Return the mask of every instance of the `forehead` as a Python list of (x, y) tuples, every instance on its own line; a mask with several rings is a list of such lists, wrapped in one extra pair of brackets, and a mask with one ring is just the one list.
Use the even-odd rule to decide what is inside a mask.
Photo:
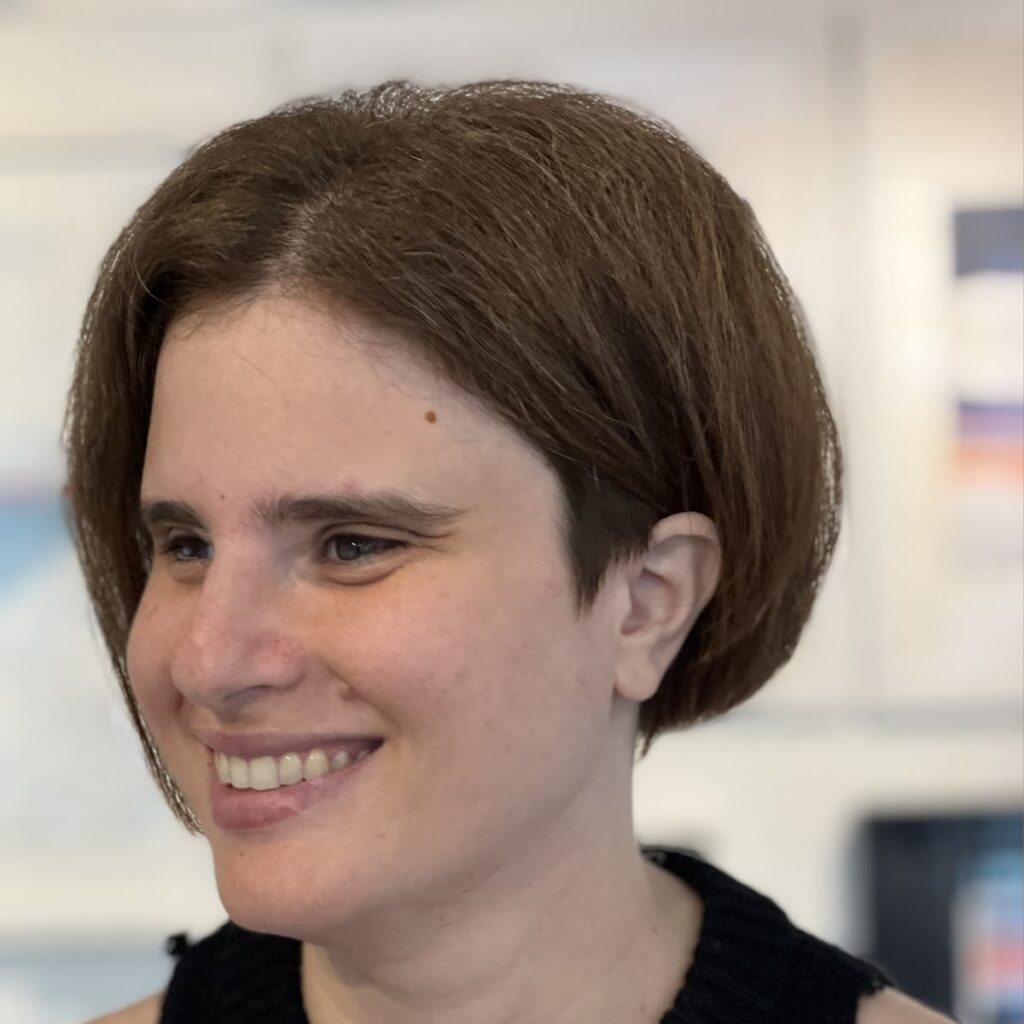
[(337, 403), (340, 409), (386, 401), (391, 408), (414, 401), (444, 403), (453, 417), (479, 422), (493, 418), (482, 408), (474, 408), (475, 417), (465, 415), (477, 402), (429, 365), (426, 358), (393, 332), (374, 326), (356, 314), (329, 313), (317, 305), (281, 296), (255, 298), (193, 312), (174, 320), (167, 332), (158, 364), (156, 403), (168, 399), (168, 393), (187, 389), (196, 400), (216, 392), (222, 397), (230, 394), (243, 402), (248, 395), (257, 395), (264, 403), (278, 404), (305, 398)]
[(556, 479), (541, 455), (515, 431), (437, 371), (408, 344), (355, 316), (343, 317), (291, 298), (269, 297), (185, 316), (170, 327), (158, 364), (143, 483), (144, 490), (209, 486), (223, 480), (250, 497), (258, 490), (403, 486), (426, 497), (465, 502), (485, 494), (515, 505), (557, 498)]

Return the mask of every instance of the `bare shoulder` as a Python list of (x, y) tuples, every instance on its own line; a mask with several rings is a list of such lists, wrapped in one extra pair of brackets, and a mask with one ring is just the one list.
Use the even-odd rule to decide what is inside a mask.
[(887, 988), (861, 1000), (855, 1024), (954, 1024), (953, 1020), (936, 1012), (892, 988)]
[(163, 991), (152, 995), (121, 1009), (94, 1019), (85, 1024), (158, 1024), (163, 1000)]

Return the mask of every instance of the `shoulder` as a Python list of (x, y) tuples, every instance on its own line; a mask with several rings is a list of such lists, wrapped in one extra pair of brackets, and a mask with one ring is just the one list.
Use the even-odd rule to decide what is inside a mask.
[(94, 1019), (86, 1024), (158, 1024), (163, 1000), (163, 992), (159, 992), (119, 1010)]
[(922, 1004), (891, 988), (887, 988), (877, 993), (861, 999), (855, 1024), (953, 1024), (952, 1019), (927, 1008)]

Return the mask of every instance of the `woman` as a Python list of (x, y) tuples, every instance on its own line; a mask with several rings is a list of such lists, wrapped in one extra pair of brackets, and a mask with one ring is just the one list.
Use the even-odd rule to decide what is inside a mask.
[(923, 1022), (939, 1018), (893, 991), (884, 973), (794, 929), (772, 903), (691, 856), (638, 848), (632, 832), (631, 775), (637, 742), (725, 711), (754, 693), (792, 653), (837, 538), (841, 463), (834, 425), (795, 304), (744, 202), (667, 127), (589, 94), (545, 84), (497, 82), (441, 91), (396, 84), (291, 106), (225, 131), (195, 151), (139, 210), (106, 256), (85, 319), (67, 419), (71, 512), (94, 605), (151, 768), (175, 814), (210, 842), (220, 895), (232, 922), (192, 948), (182, 941), (168, 990), (103, 1020), (123, 1022), (524, 1022)]

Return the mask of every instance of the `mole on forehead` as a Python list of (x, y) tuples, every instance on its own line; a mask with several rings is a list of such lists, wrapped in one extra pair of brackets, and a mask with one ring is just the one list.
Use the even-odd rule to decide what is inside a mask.
[(426, 421), (432, 423), (436, 422), (437, 418), (437, 414), (432, 410), (428, 410), (424, 417)]

